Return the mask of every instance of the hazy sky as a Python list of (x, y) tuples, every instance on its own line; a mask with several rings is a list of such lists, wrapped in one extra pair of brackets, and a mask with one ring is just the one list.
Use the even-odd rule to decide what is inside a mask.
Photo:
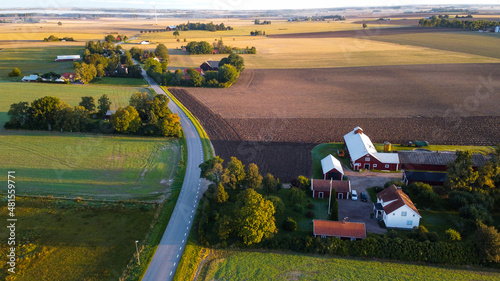
[(399, 0), (352, 0), (348, 1), (330, 0), (302, 0), (298, 1), (294, 0), (283, 1), (263, 0), (160, 0), (0, 0), (0, 8), (43, 8), (47, 9), (70, 8), (122, 8), (151, 9), (154, 4), (159, 9), (255, 9), (259, 10), (270, 9), (282, 9), (327, 8), (351, 6), (390, 6), (420, 4), (489, 4), (500, 5), (500, 0)]

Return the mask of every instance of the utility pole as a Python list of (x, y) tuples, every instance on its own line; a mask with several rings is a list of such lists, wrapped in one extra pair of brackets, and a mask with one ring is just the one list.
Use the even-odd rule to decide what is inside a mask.
[(135, 242), (136, 248), (137, 257), (138, 265), (140, 265), (140, 255), (138, 249), (138, 245), (136, 244), (140, 241), (136, 240)]
[(330, 181), (330, 192), (329, 201), (328, 210), (328, 214), (331, 215), (331, 211), (330, 213), (331, 208), (331, 204), (332, 188), (332, 178)]

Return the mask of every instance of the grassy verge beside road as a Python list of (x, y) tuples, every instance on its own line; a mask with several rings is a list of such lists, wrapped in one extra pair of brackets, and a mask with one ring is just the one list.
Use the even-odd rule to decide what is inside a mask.
[(196, 117), (170, 93), (166, 87), (162, 86), (162, 88), (167, 94), (169, 98), (172, 101), (177, 104), (186, 115), (191, 121), (195, 127), (200, 137), (202, 144), (204, 152), (204, 159), (205, 161), (213, 157), (214, 153), (210, 140), (207, 134), (201, 125)]

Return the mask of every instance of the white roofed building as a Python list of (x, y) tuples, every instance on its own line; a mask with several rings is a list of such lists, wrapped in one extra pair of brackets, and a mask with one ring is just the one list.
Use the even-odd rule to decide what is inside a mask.
[(330, 154), (321, 160), (322, 172), (324, 177), (322, 178), (325, 180), (343, 180), (344, 172), (341, 164), (339, 160), (334, 157)]
[(360, 127), (356, 127), (355, 129), (344, 136), (344, 140), (348, 154), (349, 154), (351, 166), (354, 170), (367, 169), (383, 170), (396, 171), (400, 169), (400, 163), (398, 153), (383, 153), (377, 152), (373, 144), (370, 139), (363, 131)]
[(39, 77), (39, 76), (35, 74), (31, 74), (33, 75), (25, 76), (23, 77), (21, 81), (24, 82), (37, 82), (37, 80)]
[(58, 57), (54, 60), (57, 62), (64, 61), (77, 61), (81, 59), (80, 55), (63, 55), (61, 56), (56, 56)]

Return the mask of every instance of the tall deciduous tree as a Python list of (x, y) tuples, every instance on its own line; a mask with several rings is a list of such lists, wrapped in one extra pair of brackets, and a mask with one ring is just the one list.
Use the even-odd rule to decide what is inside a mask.
[(238, 71), (234, 68), (234, 66), (227, 64), (226, 64), (219, 68), (218, 77), (218, 81), (222, 83), (227, 83), (225, 82), (233, 83), (236, 81), (239, 76), (239, 75)]
[(227, 59), (227, 63), (235, 67), (235, 68), (238, 72), (242, 72), (243, 71), (245, 67), (244, 62), (244, 58), (237, 54), (232, 53), (234, 54), (230, 54)]
[(139, 128), (141, 124), (141, 120), (137, 111), (134, 107), (130, 106), (126, 106), (128, 107), (118, 109), (115, 114), (111, 115), (111, 122), (113, 126), (118, 132), (129, 133), (135, 133)]
[(229, 196), (227, 192), (225, 190), (223, 185), (221, 184), (220, 183), (217, 187), (215, 194), (215, 200), (219, 203), (224, 203), (228, 200)]
[(77, 69), (76, 67), (76, 79), (79, 80), (83, 81), (85, 83), (91, 82), (97, 75), (97, 71), (95, 65), (91, 64), (82, 63)]
[(490, 227), (480, 222), (478, 228), (475, 234), (474, 241), (476, 248), (481, 259), (486, 262), (495, 263), (500, 263), (500, 234), (495, 227), (491, 226)]
[(262, 183), (263, 177), (260, 175), (258, 167), (255, 163), (252, 163), (248, 165), (245, 180), (248, 188), (252, 188), (257, 189), (262, 187)]
[(160, 44), (156, 47), (155, 52), (156, 56), (164, 60), (162, 61), (165, 62), (168, 64), (169, 58), (168, 50), (166, 46), (164, 44)]
[(180, 119), (177, 114), (167, 114), (166, 116), (158, 121), (158, 125), (160, 132), (161, 136), (170, 137), (180, 137), (181, 135), (181, 130)]
[(89, 113), (93, 113), (94, 112), (96, 107), (95, 102), (95, 98), (92, 96), (83, 96), (85, 97), (81, 97), (81, 101), (79, 104), (79, 106), (83, 106)]
[(457, 151), (455, 160), (448, 164), (447, 179), (445, 184), (449, 188), (453, 190), (459, 190), (472, 191), (472, 187), (476, 180), (478, 176), (478, 172), (473, 169), (472, 152), (470, 151)]
[(8, 113), (9, 118), (10, 116), (9, 123), (11, 126), (16, 128), (20, 128), (24, 127), (28, 125), (30, 121), (32, 116), (31, 109), (28, 102), (21, 102), (12, 104), (11, 105)]
[(231, 159), (227, 167), (224, 171), (224, 173), (222, 176), (222, 182), (227, 186), (233, 189), (240, 187), (244, 180), (246, 176), (242, 162), (235, 157), (231, 157)]
[(265, 238), (267, 239), (277, 232), (274, 215), (275, 211), (272, 202), (263, 198), (262, 196), (253, 189), (246, 189), (239, 194), (240, 200), (240, 204), (235, 209), (237, 229), (237, 235), (242, 238), (244, 243), (248, 245), (261, 242)]
[(272, 174), (269, 173), (265, 175), (263, 179), (263, 188), (268, 195), (276, 190), (276, 186), (277, 184), (276, 180)]
[(56, 97), (46, 96), (36, 100), (32, 102), (31, 106), (33, 119), (35, 125), (35, 129), (45, 129), (52, 130), (52, 126), (55, 124), (55, 116), (58, 110), (63, 103)]
[(200, 177), (204, 178), (208, 180), (214, 181), (214, 180), (211, 176), (211, 171), (217, 163), (221, 164), (225, 161), (223, 159), (218, 156), (216, 156), (214, 157), (209, 159), (199, 165), (201, 172)]
[(99, 114), (101, 117), (106, 115), (107, 111), (110, 110), (111, 103), (107, 95), (105, 94), (103, 94), (98, 100), (98, 105), (97, 107)]
[(135, 92), (131, 97), (129, 101), (129, 105), (134, 107), (137, 111), (139, 115), (143, 122), (147, 122), (148, 120), (148, 112), (152, 103), (152, 97), (148, 94), (150, 93), (142, 92)]

